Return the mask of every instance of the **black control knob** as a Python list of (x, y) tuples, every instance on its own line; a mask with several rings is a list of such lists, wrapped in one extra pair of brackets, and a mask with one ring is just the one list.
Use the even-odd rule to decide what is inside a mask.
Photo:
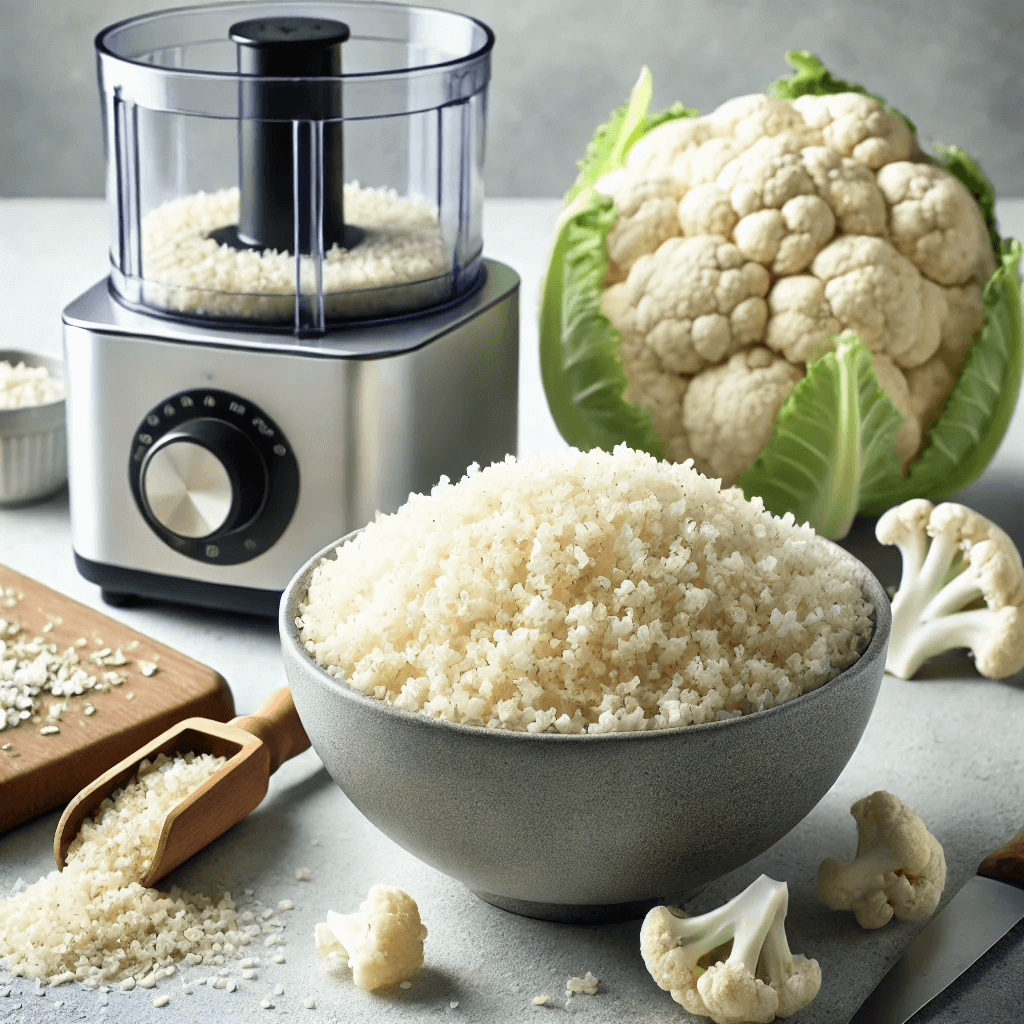
[(208, 539), (251, 523), (259, 513), (267, 497), (268, 473), (263, 457), (245, 433), (232, 424), (212, 417), (190, 419), (165, 435), (150, 450), (141, 468), (141, 491), (147, 509), (152, 518), (170, 533), (187, 539)]
[(217, 389), (197, 389), (176, 393), (152, 408), (138, 425), (129, 462), (129, 481), (137, 506), (152, 530), (163, 542), (181, 554), (210, 564), (233, 565), (257, 558), (276, 543), (290, 523), (299, 498), (299, 467), (293, 450), (277, 423), (262, 409), (243, 397)]

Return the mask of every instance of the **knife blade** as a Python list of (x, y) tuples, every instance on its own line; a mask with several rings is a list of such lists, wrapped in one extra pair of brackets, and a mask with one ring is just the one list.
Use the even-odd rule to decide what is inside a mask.
[(901, 957), (859, 1008), (849, 1024), (903, 1024), (955, 980), (1024, 917), (1024, 832), (1023, 828), (1011, 841), (985, 858), (978, 871), (914, 939)]

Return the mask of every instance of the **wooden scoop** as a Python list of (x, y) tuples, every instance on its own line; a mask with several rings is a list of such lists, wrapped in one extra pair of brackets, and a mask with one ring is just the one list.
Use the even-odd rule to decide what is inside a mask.
[(290, 689), (286, 686), (275, 691), (252, 715), (237, 717), (225, 724), (201, 717), (186, 718), (106, 772), (79, 793), (66, 808), (58, 824), (53, 845), (57, 867), (64, 870), (68, 849), (85, 819), (93, 814), (104, 800), (131, 781), (143, 759), (153, 760), (158, 754), (210, 754), (228, 759), (218, 772), (173, 808), (164, 822), (151, 867), (141, 882), (149, 887), (244, 818), (260, 804), (268, 789), (269, 777), (285, 761), (311, 746), (292, 701)]

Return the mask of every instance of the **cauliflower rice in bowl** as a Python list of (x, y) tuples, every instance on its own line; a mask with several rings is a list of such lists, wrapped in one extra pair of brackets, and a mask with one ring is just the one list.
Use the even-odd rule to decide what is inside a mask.
[(775, 518), (759, 502), (696, 472), (691, 465), (662, 462), (621, 445), (612, 454), (599, 450), (507, 459), (480, 471), (476, 466), (455, 486), (443, 478), (429, 496), (413, 495), (396, 514), (383, 516), (344, 542), (316, 567), (296, 620), (299, 640), (318, 665), (359, 692), (424, 716), (487, 729), (566, 734), (587, 734), (664, 729), (723, 720), (762, 711), (820, 686), (853, 664), (868, 646), (875, 620), (861, 565), (788, 516)]

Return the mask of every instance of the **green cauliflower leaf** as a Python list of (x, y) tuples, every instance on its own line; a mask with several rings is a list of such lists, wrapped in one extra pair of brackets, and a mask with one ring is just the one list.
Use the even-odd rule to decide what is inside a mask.
[(846, 536), (864, 499), (900, 477), (900, 466), (893, 447), (904, 418), (878, 385), (870, 352), (852, 331), (833, 340), (833, 348), (808, 366), (806, 376), (796, 384), (778, 411), (767, 447), (738, 481), (747, 495), (760, 495), (768, 510), (779, 516), (792, 511), (800, 521), (811, 521), (820, 534), (832, 539)]
[(765, 92), (773, 98), (791, 100), (803, 95), (829, 95), (847, 92), (853, 92), (871, 97), (885, 110), (897, 113), (905, 121), (912, 133), (916, 133), (916, 126), (905, 114), (893, 107), (882, 97), (870, 92), (862, 85), (835, 78), (827, 69), (817, 56), (807, 50), (792, 50), (785, 54), (786, 61), (795, 69), (793, 75), (777, 78)]
[(552, 417), (566, 441), (584, 451), (596, 446), (609, 450), (621, 441), (662, 458), (665, 453), (648, 411), (626, 401), (625, 395), (629, 382), (621, 358), (621, 336), (599, 307), (606, 266), (605, 242), (618, 217), (612, 199), (597, 192), (593, 186), (605, 174), (620, 167), (633, 143), (657, 125), (676, 118), (697, 116), (697, 111), (678, 104), (653, 116), (648, 113), (652, 92), (650, 71), (645, 67), (627, 103), (611, 114), (609, 121), (597, 130), (580, 165), (580, 176), (566, 195), (567, 206), (558, 222), (541, 295), (540, 322), (540, 357), (542, 378)]

